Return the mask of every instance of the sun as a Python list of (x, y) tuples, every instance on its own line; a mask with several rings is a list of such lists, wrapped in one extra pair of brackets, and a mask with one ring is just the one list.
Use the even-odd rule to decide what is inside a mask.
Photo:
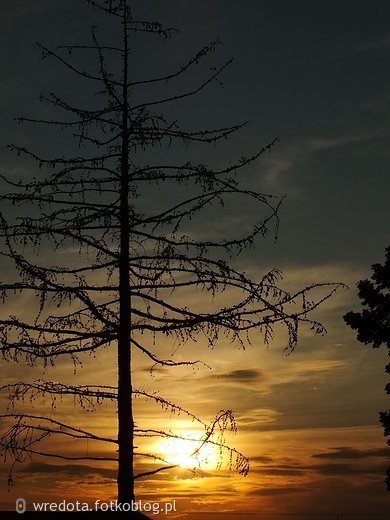
[(177, 438), (171, 438), (163, 440), (159, 443), (158, 447), (159, 455), (170, 464), (179, 466), (186, 469), (206, 469), (218, 466), (219, 456), (219, 451), (216, 446), (207, 443), (202, 446), (202, 441), (196, 439), (192, 436), (188, 434), (179, 434)]

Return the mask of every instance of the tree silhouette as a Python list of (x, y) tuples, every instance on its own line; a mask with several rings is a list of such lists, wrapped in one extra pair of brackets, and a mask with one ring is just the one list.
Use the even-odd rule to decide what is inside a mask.
[[(2, 174), (1, 253), (7, 272), (12, 263), (18, 276), (0, 284), (3, 301), (31, 293), (37, 295), (37, 313), (29, 319), (17, 314), (0, 319), (0, 342), (3, 358), (8, 362), (53, 365), (61, 358), (77, 364), (105, 348), (117, 354), (117, 384), (78, 385), (42, 380), (9, 383), (1, 388), (9, 393), (10, 408), (1, 416), (7, 426), (0, 440), (2, 449), (14, 464), (34, 455), (74, 460), (106, 460), (118, 465), (118, 502), (134, 500), (134, 481), (174, 466), (161, 457), (142, 450), (142, 441), (151, 437), (179, 438), (167, 428), (156, 429), (144, 427), (142, 417), (135, 420), (133, 407), (136, 397), (151, 401), (172, 413), (178, 412), (199, 423), (203, 431), (193, 455), (198, 455), (203, 445), (210, 443), (228, 457), (229, 465), (245, 475), (248, 470), (248, 459), (225, 442), (224, 431), (237, 429), (232, 410), (221, 410), (210, 423), (203, 422), (189, 411), (155, 393), (134, 387), (132, 368), (135, 354), (144, 356), (155, 366), (174, 367), (201, 363), (164, 358), (162, 346), (165, 340), (182, 346), (204, 335), (212, 348), (221, 336), (244, 345), (255, 330), (266, 344), (272, 339), (275, 325), (282, 325), (288, 333), (287, 349), (293, 350), (297, 344), (299, 324), (306, 324), (319, 334), (326, 331), (310, 314), (341, 285), (321, 282), (290, 293), (277, 286), (282, 276), (276, 268), (255, 279), (235, 267), (234, 258), (274, 228), (277, 234), (280, 199), (240, 186), (238, 173), (272, 148), (277, 139), (232, 163), (216, 169), (193, 161), (172, 160), (167, 151), (180, 145), (216, 145), (244, 127), (246, 123), (220, 128), (186, 130), (159, 111), (165, 106), (193, 97), (220, 79), (229, 62), (223, 63), (189, 89), (179, 93), (164, 93), (217, 49), (219, 41), (209, 43), (179, 69), (160, 77), (137, 79), (129, 64), (131, 38), (143, 33), (168, 39), (176, 30), (134, 18), (128, 0), (86, 0), (89, 5), (118, 24), (118, 43), (103, 42), (93, 26), (91, 44), (62, 46), (53, 50), (39, 44), (44, 57), (58, 61), (73, 75), (94, 86), (96, 97), (90, 96), (91, 107), (80, 107), (56, 94), (42, 95), (40, 99), (51, 107), (53, 118), (19, 118), (21, 123), (34, 123), (71, 133), (81, 152), (50, 157), (13, 144), (10, 149), (38, 163), (38, 175), (18, 182)], [(15, 411), (18, 401), (28, 398), (32, 402), (40, 395), (51, 397), (54, 408), (58, 398), (70, 397), (88, 411), (109, 400), (117, 406), (117, 437), (111, 438), (52, 416)], [(210, 218), (209, 209), (228, 202), (257, 205), (258, 221), (240, 236), (216, 237), (196, 228), (198, 218)], [(44, 443), (52, 437), (89, 440), (111, 446), (112, 456), (71, 456), (48, 450)], [(203, 310), (190, 303), (191, 291), (203, 291), (205, 302)], [(157, 469), (141, 471), (137, 461), (146, 458), (162, 463)], [(86, 60), (93, 70), (81, 66), (77, 53), (93, 53)], [(152, 162), (154, 148), (165, 151)]]
[[(385, 259), (385, 263), (382, 265), (378, 263), (371, 265), (372, 272), (371, 281), (366, 279), (362, 280), (357, 283), (358, 290), (358, 296), (362, 300), (362, 304), (365, 308), (360, 312), (349, 312), (344, 315), (344, 320), (353, 330), (357, 330), (357, 339), (366, 345), (371, 343), (373, 348), (378, 348), (383, 344), (387, 346), (390, 356), (390, 246), (386, 248)], [(380, 412), (380, 421), (384, 428), (384, 436), (390, 436), (390, 411)], [(390, 465), (387, 471), (386, 483), (389, 491), (390, 489)], [(386, 385), (386, 391), (390, 396), (390, 383)], [(387, 373), (390, 373), (390, 362), (385, 369)], [(386, 441), (390, 446), (390, 440)]]

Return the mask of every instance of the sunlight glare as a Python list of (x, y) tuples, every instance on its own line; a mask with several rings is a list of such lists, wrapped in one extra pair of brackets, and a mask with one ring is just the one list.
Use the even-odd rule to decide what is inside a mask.
[(201, 445), (201, 441), (197, 440), (190, 436), (182, 433), (182, 438), (172, 438), (163, 440), (159, 445), (158, 449), (162, 457), (170, 464), (176, 465), (186, 469), (208, 469), (212, 466), (214, 467), (218, 466), (219, 456), (219, 450), (213, 445), (209, 444)]

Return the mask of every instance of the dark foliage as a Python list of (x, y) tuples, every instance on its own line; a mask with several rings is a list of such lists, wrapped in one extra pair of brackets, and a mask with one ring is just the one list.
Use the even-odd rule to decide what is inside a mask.
[[(385, 261), (383, 265), (378, 263), (371, 265), (372, 273), (371, 280), (365, 279), (358, 282), (358, 294), (364, 308), (361, 312), (349, 312), (344, 315), (344, 320), (352, 329), (357, 331), (357, 339), (366, 345), (371, 344), (373, 348), (378, 348), (382, 345), (386, 345), (390, 356), (390, 247), (386, 247)], [(380, 421), (384, 428), (384, 436), (390, 436), (390, 411), (380, 412)], [(390, 491), (390, 465), (386, 482), (388, 490)], [(386, 384), (386, 394), (390, 395), (390, 384)], [(386, 367), (386, 372), (390, 374), (390, 362)], [(390, 439), (388, 443), (390, 446)]]

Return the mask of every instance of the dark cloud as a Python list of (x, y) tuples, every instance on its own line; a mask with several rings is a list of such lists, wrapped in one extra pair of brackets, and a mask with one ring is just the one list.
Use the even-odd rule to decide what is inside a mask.
[(97, 484), (99, 486), (111, 486), (112, 488), (113, 483), (113, 479), (111, 478), (99, 478), (98, 480), (94, 479), (88, 480), (81, 480), (78, 482), (74, 482), (72, 479), (72, 481), (75, 485), (94, 487), (96, 488)]
[[(316, 465), (314, 464), (310, 465), (290, 464), (270, 465), (256, 466), (251, 468), (251, 473), (262, 475), (277, 476), (301, 476), (309, 472), (313, 475), (313, 472), (326, 476), (360, 475), (371, 475), (384, 474), (386, 463), (367, 464), (363, 466), (358, 465), (355, 463), (330, 462)], [(249, 461), (253, 462), (252, 457)]]
[(325, 459), (358, 459), (372, 457), (384, 457), (388, 458), (390, 455), (390, 450), (387, 448), (382, 448), (366, 450), (359, 450), (354, 448), (348, 447), (332, 447), (330, 452), (320, 453), (312, 455), (312, 458)]
[(106, 468), (93, 467), (86, 465), (75, 464), (55, 465), (38, 462), (32, 462), (23, 468), (22, 472), (30, 474), (34, 473), (49, 474), (57, 473), (63, 475), (79, 476), (84, 475), (96, 474), (106, 478), (116, 478), (116, 471)]
[(332, 463), (334, 464), (328, 463), (330, 464), (324, 464), (312, 467), (319, 473), (325, 475), (332, 475), (336, 476), (341, 475), (349, 475), (355, 473), (357, 468), (353, 465), (340, 463)]
[(296, 487), (279, 487), (273, 488), (267, 487), (269, 488), (260, 488), (251, 490), (248, 494), (250, 495), (263, 496), (291, 494), (295, 493), (299, 493), (307, 491), (307, 489), (303, 487), (302, 488)]
[(166, 374), (170, 375), (171, 371), (165, 367), (163, 366), (157, 366), (145, 365), (143, 366), (138, 368), (137, 370), (141, 373), (146, 373), (146, 374), (155, 376), (158, 375), (166, 375)]
[(273, 460), (271, 457), (267, 456), (255, 456), (250, 458), (251, 462), (255, 462), (264, 463), (264, 464), (273, 462)]
[[(254, 473), (264, 475), (269, 475), (276, 476), (274, 475), (291, 476), (302, 476), (305, 472), (313, 470), (316, 466), (310, 465), (302, 465), (298, 463), (292, 463), (290, 464), (281, 462), (283, 463), (277, 464), (273, 464), (267, 465), (266, 463), (262, 466), (259, 465), (251, 469), (251, 473)], [(253, 463), (255, 458), (250, 457), (250, 462)], [(256, 457), (255, 459), (260, 459), (263, 457)], [(269, 462), (272, 462), (271, 458)]]
[(223, 379), (235, 382), (240, 382), (247, 383), (252, 382), (260, 380), (263, 380), (264, 377), (262, 371), (255, 369), (242, 369), (240, 370), (235, 370), (225, 373), (211, 376), (212, 378)]
[(335, 463), (331, 463), (327, 464), (322, 464), (317, 466), (313, 466), (313, 469), (317, 472), (323, 475), (334, 476), (350, 475), (379, 474), (384, 474), (385, 469), (384, 465), (367, 466), (361, 467), (357, 466), (353, 464)]
[(278, 476), (276, 475), (283, 476), (297, 476), (302, 475), (302, 473), (306, 470), (303, 468), (298, 468), (292, 469), (280, 467), (263, 467), (265, 468), (251, 470), (252, 473), (267, 475)]

